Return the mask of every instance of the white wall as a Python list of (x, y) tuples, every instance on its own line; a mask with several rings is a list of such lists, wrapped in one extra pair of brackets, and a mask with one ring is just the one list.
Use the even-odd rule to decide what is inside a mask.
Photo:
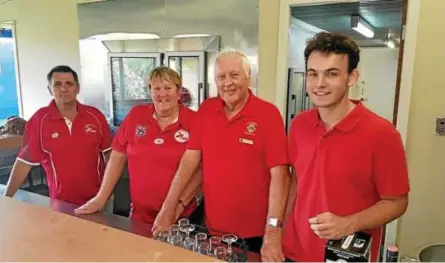
[(24, 117), (27, 119), (39, 108), (48, 104), (51, 98), (46, 89), (47, 85), (46, 76), (52, 67), (61, 64), (69, 65), (80, 74), (79, 43), (77, 15), (77, 8), (75, 0), (31, 0), (14, 0), (0, 6), (0, 22), (7, 21), (15, 21), (20, 83), (23, 106)]
[(289, 47), (288, 68), (294, 68), (298, 71), (304, 72), (305, 70), (304, 51), (306, 47), (306, 43), (308, 39), (312, 38), (315, 34), (322, 31), (322, 30), (318, 28), (308, 24), (300, 20), (291, 17), (291, 23), (289, 29)]
[(393, 114), (395, 93), (396, 81), (398, 65), (398, 57), (399, 49), (381, 48), (361, 48), (359, 68), (360, 74), (360, 79), (357, 84), (350, 91), (350, 97), (357, 99), (364, 98), (364, 103), (370, 110), (392, 122), (393, 118)]

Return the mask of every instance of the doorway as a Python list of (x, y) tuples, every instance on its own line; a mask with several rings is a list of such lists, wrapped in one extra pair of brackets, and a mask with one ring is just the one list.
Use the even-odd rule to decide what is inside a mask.
[[(394, 0), (390, 2), (384, 1), (368, 1), (302, 6), (291, 7), (291, 22), (289, 28), (288, 86), (286, 111), (287, 115), (287, 126), (290, 127), (290, 121), (296, 114), (311, 108), (311, 104), (306, 102), (304, 86), (295, 87), (295, 76), (299, 76), (305, 69), (304, 50), (306, 46), (306, 42), (318, 33), (323, 31), (341, 33), (353, 39), (358, 45), (360, 49), (360, 62), (358, 66), (360, 73), (360, 80), (350, 89), (349, 98), (361, 101), (368, 108), (380, 116), (396, 124), (398, 99), (397, 95), (400, 88), (400, 82), (397, 81), (400, 74), (401, 59), (403, 55), (403, 31), (406, 15), (406, 0)], [(303, 91), (303, 97), (296, 102), (293, 98), (300, 97)]]
[[(413, 74), (415, 45), (417, 34), (418, 11), (419, 7), (419, 0), (405, 1), (403, 3), (401, 34), (399, 45), (396, 81), (393, 98), (393, 117), (392, 121), (396, 126), (401, 135), (405, 144), (406, 138), (408, 123), (409, 108)], [(290, 54), (289, 49), (289, 28), (292, 22), (292, 17), (291, 13), (293, 8), (298, 7), (316, 6), (332, 4), (368, 3), (380, 1), (356, 0), (280, 0), (278, 43), (277, 71), (276, 87), (288, 86), (289, 74), (289, 59)], [(287, 109), (289, 102), (289, 89), (276, 89), (275, 103), (286, 116), (286, 120), (290, 117)], [(399, 220), (395, 220), (386, 226), (384, 244), (384, 249), (389, 244), (396, 244), (397, 228)]]

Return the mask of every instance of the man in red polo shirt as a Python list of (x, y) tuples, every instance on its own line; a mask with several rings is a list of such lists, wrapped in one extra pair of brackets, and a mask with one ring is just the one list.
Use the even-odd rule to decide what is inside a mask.
[(322, 32), (316, 35), (308, 44), (305, 51), (307, 74), (306, 89), (316, 108), (300, 114), (293, 121), (289, 137), (289, 156), (295, 172), (291, 186), (289, 205), (292, 209), (285, 226), (284, 253), (288, 259), (296, 261), (324, 261), (324, 246), (328, 240), (338, 239), (359, 231), (364, 231), (372, 234), (372, 242), (371, 261), (379, 260), (378, 256), (383, 225), (401, 216), (407, 208), (409, 187), (406, 161), (403, 145), (399, 134), (391, 123), (370, 111), (360, 102), (353, 102), (348, 99), (348, 90), (358, 79), (359, 48), (351, 39), (339, 34)]
[(21, 149), (12, 171), (5, 194), (7, 196), (12, 197), (21, 185), (28, 174), (32, 166), (41, 165), (46, 173), (50, 197), (79, 205), (94, 197), (98, 191), (102, 180), (104, 169), (104, 153), (110, 149), (111, 142), (110, 129), (103, 114), (96, 108), (79, 103), (76, 98), (80, 88), (77, 73), (68, 66), (57, 66), (50, 71), (47, 77), (49, 84), (48, 88), (53, 99), (49, 105), (38, 110), (27, 123)]
[(178, 201), (179, 194), (186, 185), (202, 159), (203, 163), (203, 177), (202, 188), (204, 197), (206, 226), (210, 229), (223, 233), (231, 233), (245, 239), (250, 250), (261, 252), (263, 259), (269, 261), (279, 261), (284, 259), (281, 244), (281, 222), (285, 208), (289, 189), (288, 158), (286, 142), (286, 135), (282, 118), (277, 108), (273, 105), (254, 96), (250, 89), (250, 65), (245, 55), (239, 51), (228, 50), (220, 53), (216, 60), (215, 71), (215, 78), (219, 97), (207, 99), (200, 107), (198, 114), (199, 123), (192, 129), (187, 149), (183, 156), (171, 188), (161, 211), (154, 225), (154, 229), (167, 229), (173, 222), (174, 208)]

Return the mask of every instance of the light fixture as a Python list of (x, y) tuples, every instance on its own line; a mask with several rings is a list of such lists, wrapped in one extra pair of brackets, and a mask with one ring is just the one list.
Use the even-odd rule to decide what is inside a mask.
[(388, 40), (387, 39), (386, 44), (389, 48), (394, 49), (396, 45), (393, 40)]
[(157, 39), (161, 38), (159, 36), (155, 34), (143, 33), (123, 33), (118, 32), (114, 33), (110, 33), (92, 36), (88, 39), (104, 41), (115, 40), (134, 40), (153, 39)]
[(358, 15), (355, 15), (351, 16), (351, 28), (368, 38), (373, 38), (375, 33), (373, 27)]
[(387, 35), (386, 33), (384, 41), (387, 46), (392, 49), (396, 48), (396, 47), (398, 44), (395, 37), (395, 32), (394, 34), (393, 30), (389, 29)]
[(179, 34), (181, 35), (177, 35), (172, 38), (184, 38), (199, 37), (208, 37), (212, 35), (206, 34)]

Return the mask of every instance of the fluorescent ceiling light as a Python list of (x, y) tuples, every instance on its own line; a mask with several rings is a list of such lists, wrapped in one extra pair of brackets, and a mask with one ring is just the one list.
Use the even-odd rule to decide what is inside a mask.
[(89, 38), (90, 39), (98, 40), (102, 41), (113, 40), (135, 40), (140, 39), (138, 40), (147, 39), (157, 39), (161, 38), (159, 36), (155, 34), (143, 33), (107, 33), (109, 34), (96, 35)]
[(373, 38), (375, 33), (374, 32), (374, 28), (359, 16), (351, 16), (351, 28), (368, 38)]
[(177, 35), (173, 37), (176, 38), (181, 38), (196, 37), (207, 37), (212, 35), (206, 34), (180, 34), (182, 35)]

